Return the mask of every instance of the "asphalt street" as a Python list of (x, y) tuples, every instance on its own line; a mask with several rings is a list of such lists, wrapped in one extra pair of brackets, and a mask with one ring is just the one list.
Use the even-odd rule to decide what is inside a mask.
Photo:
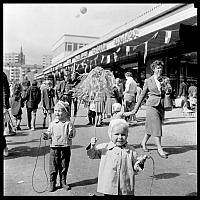
[[(105, 119), (102, 127), (87, 126), (88, 121), (86, 117), (87, 113), (86, 109), (81, 105), (78, 111), (77, 117), (75, 118), (76, 136), (73, 140), (71, 159), (67, 179), (68, 184), (71, 186), (71, 190), (67, 191), (59, 187), (55, 192), (44, 191), (47, 185), (48, 171), (49, 148), (48, 143), (41, 139), (41, 134), (46, 130), (42, 128), (42, 109), (39, 108), (37, 114), (36, 127), (35, 131), (28, 130), (26, 126), (27, 122), (26, 111), (24, 107), (23, 112), (23, 119), (21, 125), (22, 130), (17, 132), (16, 136), (10, 136), (6, 137), (10, 155), (4, 158), (3, 165), (3, 188), (4, 196), (90, 196), (90, 194), (94, 194), (98, 196), (102, 196), (102, 194), (96, 192), (99, 160), (92, 160), (87, 157), (85, 149), (89, 142), (91, 137), (96, 136), (99, 143), (108, 141), (107, 129), (110, 119)], [(179, 108), (175, 108), (171, 111), (166, 112), (166, 119), (163, 126), (163, 132), (162, 143), (164, 150), (169, 153), (168, 159), (162, 159), (157, 153), (153, 137), (149, 140), (147, 146), (150, 150), (149, 155), (153, 158), (146, 161), (144, 170), (136, 176), (135, 191), (136, 196), (197, 196), (197, 120), (196, 116), (190, 117), (185, 117)], [(142, 107), (137, 114), (138, 124), (129, 128), (129, 133), (128, 142), (134, 145), (138, 153), (142, 155), (144, 154), (139, 146), (145, 132), (145, 107)]]

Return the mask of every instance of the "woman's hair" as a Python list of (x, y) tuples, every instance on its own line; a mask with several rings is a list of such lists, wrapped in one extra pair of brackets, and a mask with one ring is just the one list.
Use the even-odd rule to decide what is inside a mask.
[(155, 67), (158, 66), (162, 66), (163, 68), (164, 65), (163, 61), (159, 60), (156, 60), (153, 62), (152, 63), (150, 66), (151, 70), (154, 71)]
[(128, 71), (128, 72), (125, 73), (125, 76), (131, 77), (132, 75), (132, 73)]

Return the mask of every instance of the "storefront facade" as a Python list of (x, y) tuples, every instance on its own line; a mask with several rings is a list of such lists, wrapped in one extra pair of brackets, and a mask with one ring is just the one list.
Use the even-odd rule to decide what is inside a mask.
[[(50, 74), (54, 74), (58, 71), (66, 70), (71, 72), (75, 71), (81, 74), (86, 73), (97, 66), (101, 66), (102, 68), (109, 69), (113, 72), (116, 77), (124, 78), (124, 73), (127, 71), (131, 71), (135, 80), (143, 87), (144, 79), (149, 77), (151, 74), (150, 65), (153, 60), (160, 59), (164, 62), (165, 66), (164, 70), (164, 74), (170, 78), (175, 95), (177, 95), (180, 82), (185, 78), (190, 82), (192, 81), (197, 83), (197, 56), (197, 45), (193, 45), (187, 40), (195, 41), (196, 34), (192, 29), (197, 27), (197, 10), (193, 4), (177, 4), (171, 5), (161, 4), (142, 17), (138, 18), (101, 38), (90, 45), (88, 45), (78, 50), (71, 55), (65, 58), (58, 63), (48, 67), (43, 72), (44, 76)], [(181, 34), (180, 31), (180, 27), (187, 26), (192, 30), (181, 29)]]

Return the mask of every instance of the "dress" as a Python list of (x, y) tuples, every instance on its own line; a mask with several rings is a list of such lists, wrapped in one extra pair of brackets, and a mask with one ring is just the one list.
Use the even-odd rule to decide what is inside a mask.
[(142, 92), (134, 109), (135, 113), (138, 110), (142, 102), (147, 94), (148, 94), (148, 98), (146, 102), (146, 121), (145, 125), (146, 133), (149, 135), (158, 136), (162, 136), (162, 120), (164, 116), (164, 96), (167, 91), (168, 95), (172, 90), (171, 86), (167, 77), (163, 77), (163, 81), (161, 85), (159, 86), (160, 83), (153, 77), (155, 76), (152, 76), (147, 79), (145, 79), (145, 80)]

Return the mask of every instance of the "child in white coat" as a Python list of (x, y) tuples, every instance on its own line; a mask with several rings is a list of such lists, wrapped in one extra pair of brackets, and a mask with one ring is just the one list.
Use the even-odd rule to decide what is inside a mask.
[(109, 123), (108, 133), (110, 140), (109, 142), (100, 144), (96, 146), (97, 138), (91, 138), (91, 143), (86, 147), (88, 157), (91, 159), (101, 159), (99, 168), (97, 192), (103, 193), (105, 195), (134, 195), (135, 175), (144, 168), (144, 162), (147, 157), (146, 155), (142, 157), (138, 157), (136, 152), (133, 146), (128, 144), (127, 140), (128, 136), (128, 123), (123, 119), (114, 119)]

